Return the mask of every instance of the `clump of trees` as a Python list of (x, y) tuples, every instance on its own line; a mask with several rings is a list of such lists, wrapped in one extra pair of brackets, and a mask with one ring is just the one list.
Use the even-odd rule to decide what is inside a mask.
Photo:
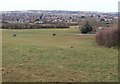
[(112, 28), (108, 27), (110, 28), (105, 28), (96, 34), (96, 40), (98, 44), (106, 47), (115, 47), (116, 45), (116, 47), (120, 46), (119, 44), (120, 44), (120, 43), (119, 43), (120, 39), (117, 37), (120, 36), (120, 29), (119, 28), (115, 28), (111, 27)]
[(82, 27), (80, 31), (82, 32), (80, 33), (85, 33), (83, 34), (90, 33), (91, 32), (93, 28), (92, 27), (87, 20), (86, 22)]

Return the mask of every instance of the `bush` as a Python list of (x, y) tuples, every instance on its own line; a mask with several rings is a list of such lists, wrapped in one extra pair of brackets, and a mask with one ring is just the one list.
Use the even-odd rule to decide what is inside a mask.
[(83, 27), (82, 25), (81, 32), (82, 33), (88, 33), (92, 31), (92, 27), (89, 23), (88, 20)]
[(98, 44), (103, 46), (110, 47), (118, 46), (118, 35), (119, 33), (120, 35), (120, 31), (118, 34), (118, 29), (119, 28), (106, 28), (102, 30), (96, 34), (96, 40)]

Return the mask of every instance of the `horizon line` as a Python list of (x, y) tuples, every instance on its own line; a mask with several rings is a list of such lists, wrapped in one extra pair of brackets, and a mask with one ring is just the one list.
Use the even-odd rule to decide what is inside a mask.
[(4, 10), (0, 11), (1, 12), (6, 12), (19, 11), (70, 11), (83, 12), (93, 12), (106, 13), (118, 13), (120, 11), (112, 11), (114, 12), (108, 11), (110, 12), (106, 11), (90, 11), (86, 10), (88, 11), (84, 11), (80, 10), (82, 11), (74, 10), (63, 10), (59, 9), (61, 10), (55, 9), (57, 10), (51, 9), (48, 10), (44, 9), (40, 10), (42, 9), (38, 10), (40, 9), (33, 10), (35, 9), (30, 9), (26, 10), (22, 9), (24, 10)]

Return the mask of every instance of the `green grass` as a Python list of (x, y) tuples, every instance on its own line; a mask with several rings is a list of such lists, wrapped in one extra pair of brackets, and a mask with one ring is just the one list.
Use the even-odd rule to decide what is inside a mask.
[[(111, 49), (103, 47), (98, 46), (95, 41), (95, 37), (93, 36), (84, 36), (77, 35), (75, 34), (79, 31), (74, 29), (70, 28), (72, 29), (56, 29), (26, 30), (3, 30), (3, 41), (2, 39), (3, 44), (2, 48), (3, 54), (2, 61), (3, 59), (3, 81), (6, 82), (35, 82), (65, 82), (69, 81), (82, 82), (117, 82), (118, 80), (118, 69), (117, 71), (118, 65), (118, 53), (117, 49)], [(17, 36), (15, 37), (12, 36), (13, 32), (16, 32)], [(56, 33), (56, 36), (52, 36), (53, 33)], [(70, 47), (72, 46), (73, 48)]]

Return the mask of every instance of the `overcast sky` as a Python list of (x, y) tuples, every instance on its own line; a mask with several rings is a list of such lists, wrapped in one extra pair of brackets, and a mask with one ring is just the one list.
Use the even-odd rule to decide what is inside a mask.
[(118, 1), (120, 0), (1, 0), (0, 3), (1, 3), (0, 6), (0, 11), (5, 11), (20, 10), (63, 10), (78, 11), (92, 11), (107, 12), (117, 12), (118, 10)]

